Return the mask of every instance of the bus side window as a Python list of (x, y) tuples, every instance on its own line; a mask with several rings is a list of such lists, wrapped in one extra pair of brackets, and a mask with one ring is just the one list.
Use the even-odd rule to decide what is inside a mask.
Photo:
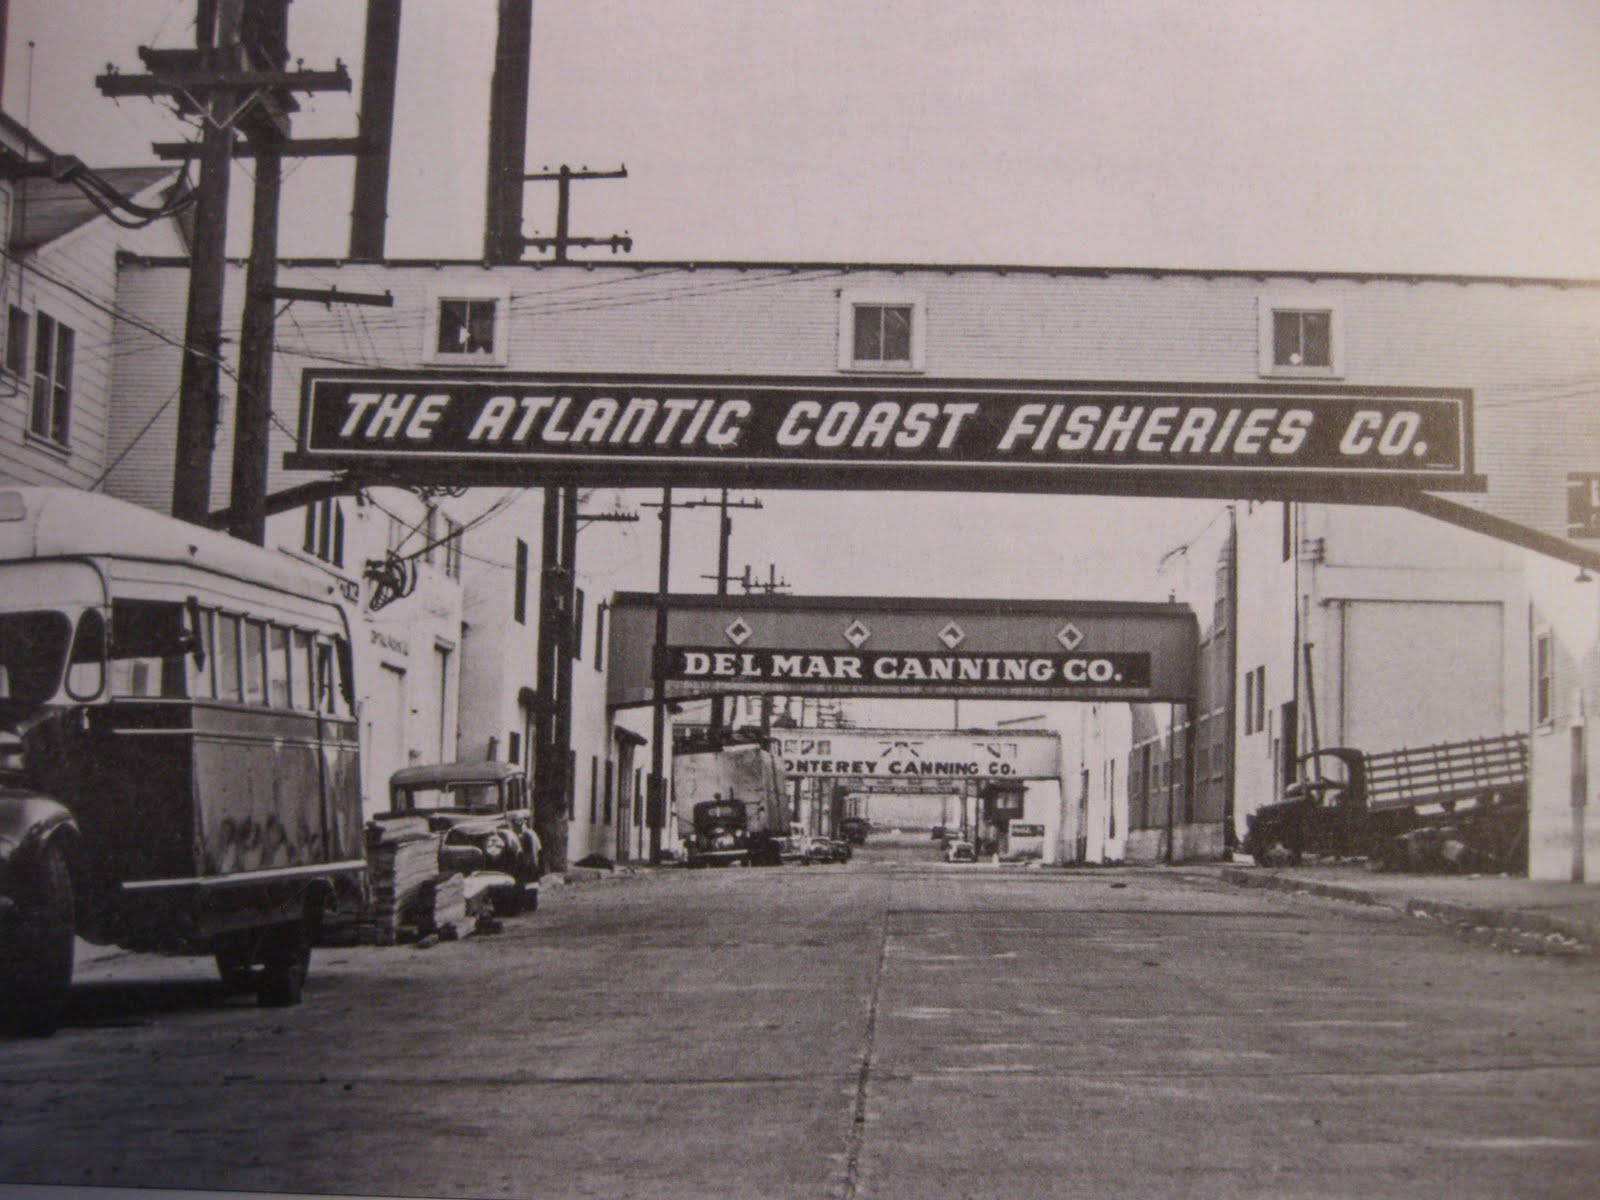
[(186, 665), (190, 647), (187, 611), (177, 603), (119, 599), (113, 602), (110, 651), (112, 692), (119, 696), (143, 698), (181, 698), (186, 695), (188, 681)]
[(216, 615), (216, 690), (218, 699), (235, 702), (241, 699), (240, 674), (240, 618), (232, 614), (220, 613)]
[(215, 657), (214, 613), (191, 602), (188, 610), (190, 623), (196, 626), (189, 631), (194, 646), (198, 646), (198, 656), (193, 648), (185, 657), (187, 674), (188, 696), (198, 699), (212, 699), (215, 694), (212, 675)]
[(244, 623), (244, 638), (241, 656), (244, 685), (244, 700), (246, 704), (261, 705), (266, 704), (265, 669), (266, 645), (265, 640), (266, 629), (262, 621), (247, 619)]
[(267, 703), (272, 708), (290, 708), (290, 692), (289, 631), (283, 626), (273, 624), (267, 627), (267, 682), (268, 686)]
[(312, 649), (312, 636), (308, 631), (297, 629), (291, 631), (291, 657), (290, 664), (293, 707), (305, 711), (316, 711), (314, 692), (314, 661)]
[(335, 713), (335, 672), (333, 646), (326, 642), (318, 641), (315, 646), (316, 658), (316, 686), (315, 709), (320, 712), (330, 714)]

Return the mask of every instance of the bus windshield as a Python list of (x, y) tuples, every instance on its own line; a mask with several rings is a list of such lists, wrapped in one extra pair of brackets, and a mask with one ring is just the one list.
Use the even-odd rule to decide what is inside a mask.
[(0, 614), (0, 717), (9, 722), (34, 711), (57, 693), (66, 663), (73, 627), (66, 614), (58, 611), (24, 611)]

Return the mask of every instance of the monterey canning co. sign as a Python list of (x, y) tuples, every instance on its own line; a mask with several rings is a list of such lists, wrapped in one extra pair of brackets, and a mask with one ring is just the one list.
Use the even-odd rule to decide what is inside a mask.
[(1220, 480), (1324, 479), (1436, 490), (1477, 487), (1472, 464), (1470, 391), (1457, 389), (1361, 388), (1316, 384), (1061, 383), (969, 380), (461, 373), (306, 370), (303, 379), (299, 437), (286, 466), (504, 480), (515, 479), (619, 484), (730, 481), (805, 487), (1092, 488), (1116, 481), (1177, 489)]

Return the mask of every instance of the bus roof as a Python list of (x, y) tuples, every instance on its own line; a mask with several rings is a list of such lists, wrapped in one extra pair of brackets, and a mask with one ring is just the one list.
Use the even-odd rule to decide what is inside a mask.
[(329, 574), (278, 551), (270, 550), (112, 497), (70, 488), (20, 486), (0, 489), (0, 561), (45, 558), (88, 557), (180, 564), (283, 590), (305, 598), (337, 602), (336, 582)]

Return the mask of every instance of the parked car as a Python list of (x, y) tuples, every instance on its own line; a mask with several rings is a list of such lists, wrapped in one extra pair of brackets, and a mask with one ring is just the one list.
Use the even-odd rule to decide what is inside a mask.
[(833, 863), (842, 863), (850, 860), (853, 853), (851, 845), (845, 840), (833, 838), (818, 838), (814, 844), (815, 861)]
[(814, 861), (813, 839), (808, 833), (793, 831), (778, 839), (779, 860), (783, 863), (808, 863)]
[(468, 896), (486, 895), (497, 914), (511, 915), (538, 907), (541, 845), (533, 827), (531, 804), (524, 775), (515, 765), (499, 762), (459, 762), (408, 767), (394, 773), (390, 780), (390, 811), (377, 815), (380, 822), (397, 818), (423, 818), (429, 830), (442, 835), (438, 861), (441, 872), (458, 872), (466, 877)]
[(976, 862), (976, 854), (973, 842), (962, 840), (950, 841), (946, 846), (944, 854), (945, 861), (949, 863), (970, 862)]

